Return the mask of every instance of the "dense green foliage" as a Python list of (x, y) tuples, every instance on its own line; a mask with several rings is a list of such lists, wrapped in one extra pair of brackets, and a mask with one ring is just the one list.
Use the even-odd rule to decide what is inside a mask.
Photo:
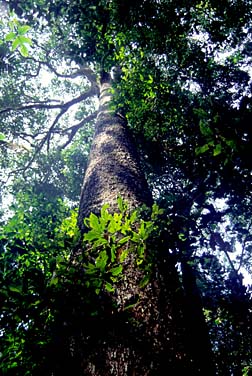
[[(29, 375), (46, 373), (46, 367), (53, 372), (58, 365), (51, 353), (49, 362), (47, 358), (57, 338), (53, 338), (64, 325), (71, 326), (81, 313), (82, 319), (95, 317), (103, 314), (97, 305), (97, 301), (108, 292), (115, 291), (117, 283), (123, 277), (124, 262), (130, 252), (136, 255), (137, 263), (144, 275), (139, 288), (145, 287), (151, 277), (153, 253), (146, 256), (148, 242), (153, 232), (158, 231), (157, 220), (162, 211), (154, 204), (148, 221), (140, 219), (140, 212), (134, 211), (129, 215), (126, 203), (119, 197), (118, 202), (119, 213), (109, 214), (107, 204), (102, 208), (100, 218), (93, 214), (85, 220), (88, 230), (84, 237), (80, 253), (80, 235), (77, 228), (77, 212), (73, 210), (69, 214), (60, 199), (45, 203), (44, 195), (39, 195), (35, 201), (33, 193), (30, 197), (26, 194), (18, 197), (19, 203), (15, 209), (15, 214), (1, 232), (1, 285), (0, 293), (2, 312), (0, 320), (1, 326), (5, 330), (1, 333), (2, 363), (2, 374)], [(62, 333), (63, 343), (59, 349), (53, 351), (54, 355), (59, 351), (64, 351), (64, 342), (66, 333)], [(137, 303), (137, 299), (123, 308), (126, 312)], [(75, 299), (80, 299), (76, 313)], [(127, 247), (122, 250), (122, 246), (127, 243)], [(69, 252), (75, 248), (74, 255)], [(26, 210), (27, 202), (31, 206)], [(57, 322), (61, 316), (61, 323)], [(57, 218), (53, 213), (57, 212)]]
[[(166, 0), (126, 1), (42, 1), (9, 1), (10, 9), (15, 11), (8, 24), (1, 21), (0, 70), (0, 117), (1, 192), (3, 203), (0, 239), (1, 284), (0, 291), (1, 315), (1, 373), (8, 375), (48, 375), (62, 361), (67, 331), (78, 330), (81, 321), (94, 316), (106, 316), (98, 302), (110, 291), (116, 290), (116, 284), (123, 272), (123, 254), (117, 257), (118, 248), (128, 242), (135, 242), (139, 266), (145, 271), (144, 285), (151, 277), (152, 257), (146, 255), (146, 248), (152, 248), (156, 257), (159, 248), (168, 253), (177, 265), (183, 293), (188, 303), (188, 323), (197, 340), (197, 323), (190, 308), (199, 298), (209, 332), (217, 375), (250, 375), (252, 365), (251, 306), (251, 289), (243, 283), (243, 273), (252, 273), (251, 178), (251, 127), (252, 111), (251, 88), (251, 0), (170, 1)], [(87, 162), (97, 105), (97, 78), (102, 70), (111, 71), (113, 67), (120, 67), (120, 78), (114, 80), (115, 108), (128, 122), (138, 146), (142, 164), (155, 199), (162, 208), (157, 221), (158, 209), (156, 205), (151, 217), (142, 217), (136, 212), (128, 214), (120, 201), (120, 213), (111, 215), (104, 206), (99, 218), (92, 215), (85, 221), (89, 231), (84, 236), (84, 251), (80, 253), (80, 235), (76, 227), (76, 211), (81, 183)], [(74, 366), (66, 356), (61, 369), (74, 370)], [(7, 211), (9, 194), (13, 197), (13, 205)], [(79, 257), (78, 268), (72, 258), (75, 251)], [(52, 349), (59, 345), (57, 352)]]

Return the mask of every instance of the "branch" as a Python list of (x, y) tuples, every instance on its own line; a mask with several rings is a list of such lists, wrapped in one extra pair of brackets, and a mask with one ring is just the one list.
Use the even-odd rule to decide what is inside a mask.
[(34, 96), (33, 98), (32, 96), (25, 93), (23, 93), (22, 96), (28, 99), (30, 104), (34, 103), (35, 104), (48, 104), (50, 102), (61, 103), (59, 104), (63, 103), (59, 100), (57, 99), (51, 99), (49, 98), (42, 101), (38, 101), (34, 100)]
[(97, 117), (98, 111), (95, 111), (95, 112), (89, 115), (80, 122), (77, 124), (73, 126), (61, 131), (62, 134), (67, 133), (70, 131), (67, 142), (63, 145), (59, 147), (59, 150), (61, 150), (65, 148), (72, 140), (76, 134), (78, 130), (82, 127), (87, 123), (93, 120)]
[(0, 114), (3, 114), (7, 112), (16, 111), (20, 111), (32, 109), (54, 109), (61, 108), (65, 105), (63, 104), (56, 104), (52, 105), (42, 102), (37, 102), (35, 103), (25, 104), (18, 107), (7, 107), (1, 110), (0, 109)]
[[(246, 244), (250, 235), (246, 235), (243, 240), (242, 245), (242, 250), (240, 258), (239, 266), (238, 267), (237, 272), (241, 269), (244, 259), (245, 250), (246, 248)], [(248, 227), (248, 233), (250, 230), (252, 225), (252, 221), (251, 221)]]
[(39, 61), (38, 63), (38, 66), (35, 74), (30, 73), (25, 75), (27, 76), (25, 77), (31, 78), (35, 78), (39, 76), (42, 65)]
[(97, 94), (97, 92), (98, 88), (94, 85), (92, 86), (91, 86), (89, 90), (77, 97), (65, 103), (53, 104), (49, 104), (44, 101), (33, 103), (25, 104), (18, 107), (8, 107), (1, 110), (0, 111), (0, 115), (7, 112), (16, 111), (22, 111), (32, 109), (64, 109), (68, 110), (71, 106), (80, 102), (88, 98)]
[(49, 150), (50, 146), (50, 142), (51, 136), (53, 132), (55, 127), (59, 120), (67, 111), (69, 107), (65, 108), (63, 108), (60, 112), (55, 118), (45, 137), (44, 138), (41, 142), (41, 146), (40, 151), (42, 148), (46, 141), (47, 143), (47, 153)]
[(78, 97), (74, 98), (71, 100), (67, 102), (63, 105), (60, 107), (64, 108), (68, 108), (67, 109), (75, 104), (76, 104), (90, 97), (97, 95), (98, 91), (98, 87), (96, 85), (92, 85), (86, 92), (82, 94)]
[(58, 77), (63, 78), (69, 78), (73, 79), (78, 77), (81, 76), (85, 76), (91, 83), (92, 84), (96, 83), (97, 79), (95, 72), (90, 68), (88, 67), (83, 66), (79, 69), (74, 72), (70, 74), (62, 74), (58, 72), (57, 71), (50, 63), (45, 62), (44, 64)]
[[(8, 174), (8, 178), (9, 180), (10, 176), (19, 172), (23, 172), (23, 173), (28, 170), (34, 161), (37, 155), (41, 150), (45, 144), (47, 142), (49, 146), (49, 140), (53, 131), (53, 130), (59, 119), (67, 110), (62, 110), (56, 117), (51, 126), (45, 137), (43, 138), (38, 146), (29, 162), (23, 167), (12, 171)], [(67, 133), (67, 132), (71, 131), (71, 133), (68, 140), (63, 146), (59, 147), (59, 151), (60, 151), (66, 147), (72, 140), (75, 135), (80, 128), (90, 121), (94, 120), (96, 118), (98, 111), (95, 111), (95, 112), (89, 115), (82, 120), (82, 121), (75, 125), (66, 129), (61, 131), (61, 134)]]
[[(95, 84), (97, 81), (97, 77), (94, 71), (89, 67), (84, 65), (80, 67), (81, 68), (74, 71), (72, 72), (74, 73), (66, 74), (60, 73), (54, 68), (52, 64), (47, 61), (44, 61), (38, 60), (32, 57), (27, 57), (28, 60), (32, 60), (33, 61), (39, 65), (38, 68), (37, 72), (39, 72), (42, 65), (46, 66), (46, 67), (54, 73), (57, 77), (64, 78), (68, 78), (72, 79), (76, 78), (80, 76), (84, 76), (92, 83), (90, 84)], [(33, 77), (35, 77), (34, 74)]]

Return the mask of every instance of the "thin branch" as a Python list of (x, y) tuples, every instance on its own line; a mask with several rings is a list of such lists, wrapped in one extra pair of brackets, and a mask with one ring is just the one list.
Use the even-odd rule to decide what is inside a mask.
[(54, 73), (57, 77), (62, 78), (68, 78), (73, 79), (81, 76), (85, 76), (91, 83), (91, 84), (95, 84), (97, 81), (97, 77), (94, 71), (89, 67), (84, 65), (79, 68), (72, 73), (68, 74), (59, 73), (56, 68), (54, 68), (52, 64), (51, 64), (47, 61), (43, 61), (35, 59), (36, 58), (29, 56), (31, 57), (27, 57), (28, 60), (32, 60), (33, 61), (39, 65), (38, 69), (39, 71), (42, 65), (44, 65), (45, 66)]
[(43, 101), (38, 101), (34, 100), (34, 96), (33, 98), (32, 96), (25, 93), (23, 93), (22, 96), (28, 99), (30, 104), (34, 103), (35, 104), (46, 104), (50, 102), (61, 103), (59, 104), (63, 103), (58, 99), (49, 99), (51, 98), (46, 99)]
[(27, 76), (25, 77), (30, 78), (35, 78), (39, 76), (42, 66), (43, 65), (39, 62), (38, 61), (38, 66), (35, 74), (30, 73), (25, 75)]
[[(42, 139), (40, 143), (34, 152), (34, 153), (32, 157), (28, 163), (23, 167), (12, 171), (8, 174), (8, 178), (9, 180), (10, 176), (15, 174), (19, 172), (23, 172), (23, 173), (28, 170), (34, 161), (36, 157), (43, 147), (50, 137), (53, 132), (54, 127), (57, 123), (59, 119), (67, 110), (64, 109), (57, 115), (50, 128), (49, 133), (47, 132), (46, 136)], [(71, 134), (69, 135), (69, 139), (63, 146), (58, 149), (61, 150), (67, 146), (72, 140), (75, 135), (80, 128), (90, 121), (94, 120), (96, 117), (98, 112), (96, 110), (95, 112), (87, 116), (87, 117), (77, 124), (67, 129), (63, 130), (61, 130), (61, 134), (71, 131)]]
[[(95, 111), (95, 112), (89, 115), (80, 122), (77, 124), (73, 126), (61, 131), (62, 134), (67, 133), (69, 133), (68, 135), (68, 139), (65, 144), (59, 147), (59, 150), (61, 150), (65, 148), (73, 139), (79, 129), (89, 122), (93, 120), (97, 117), (98, 111)], [(70, 133), (69, 132), (70, 130)]]
[(68, 133), (70, 131), (76, 131), (80, 129), (83, 125), (90, 121), (95, 119), (97, 117), (98, 111), (96, 111), (86, 117), (78, 123), (68, 128), (61, 130), (61, 134)]
[(71, 100), (65, 103), (62, 107), (67, 108), (67, 109), (75, 104), (76, 104), (84, 100), (93, 96), (97, 95), (98, 91), (97, 93), (98, 88), (94, 85), (92, 85), (89, 89), (78, 97), (74, 98)]
[(41, 102), (43, 103), (40, 103), (36, 102), (36, 103), (25, 104), (18, 107), (8, 107), (1, 110), (0, 109), (0, 114), (3, 114), (7, 112), (16, 111), (22, 111), (32, 109), (54, 109), (61, 108), (65, 105), (63, 104), (56, 104), (52, 105)]
[[(245, 251), (247, 240), (249, 236), (250, 235), (246, 235), (244, 238), (244, 239), (242, 243), (242, 250), (240, 258), (239, 267), (238, 265), (237, 273), (241, 268), (243, 263)], [(248, 233), (250, 230), (252, 225), (252, 221), (251, 221), (248, 227)]]
[(49, 104), (44, 102), (44, 101), (40, 102), (25, 104), (18, 107), (8, 107), (1, 110), (0, 111), (0, 115), (6, 113), (6, 112), (17, 111), (22, 111), (32, 109), (68, 109), (75, 104), (76, 104), (88, 98), (97, 94), (97, 90), (96, 86), (91, 86), (86, 92), (75, 98), (69, 101), (64, 103), (54, 104)]
[(65, 109), (62, 109), (60, 113), (57, 115), (48, 131), (46, 137), (45, 136), (45, 140), (47, 143), (47, 153), (48, 151), (49, 153), (50, 143), (51, 136), (53, 132), (56, 125), (61, 117), (67, 112), (68, 108), (63, 108)]
[(58, 72), (57, 71), (50, 63), (44, 63), (57, 77), (64, 78), (69, 78), (73, 79), (78, 77), (81, 76), (85, 76), (91, 83), (92, 84), (96, 83), (97, 79), (96, 75), (92, 69), (88, 67), (83, 66), (79, 69), (74, 72), (70, 74), (62, 74)]

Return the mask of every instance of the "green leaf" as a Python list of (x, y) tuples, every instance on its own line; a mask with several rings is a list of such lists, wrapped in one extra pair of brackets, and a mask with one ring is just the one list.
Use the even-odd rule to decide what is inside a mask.
[(140, 235), (137, 233), (133, 231), (132, 234), (131, 241), (137, 243), (141, 242), (140, 241)]
[(101, 251), (96, 259), (95, 263), (97, 268), (98, 268), (102, 271), (104, 271), (106, 267), (108, 259), (108, 256), (106, 251), (104, 250), (105, 251)]
[(109, 204), (104, 204), (101, 209), (101, 216), (100, 220), (103, 224), (105, 226), (108, 221), (111, 217), (111, 214), (108, 212)]
[(99, 239), (101, 237), (101, 233), (98, 231), (92, 230), (91, 229), (88, 233), (84, 234), (84, 241), (92, 241), (96, 239)]
[(128, 255), (129, 251), (128, 249), (124, 250), (123, 250), (120, 255), (119, 257), (119, 261), (121, 262), (124, 262)]
[(143, 260), (145, 255), (145, 245), (142, 244), (138, 246), (137, 250), (139, 258), (138, 260), (140, 265), (141, 262), (142, 263)]
[(125, 236), (127, 237), (124, 237), (118, 241), (118, 246), (120, 246), (126, 243), (130, 240), (130, 236)]
[(31, 39), (27, 37), (20, 35), (22, 36), (18, 36), (19, 41), (20, 45), (27, 44), (31, 45), (32, 43)]
[(146, 274), (140, 282), (139, 285), (140, 289), (141, 288), (145, 287), (149, 282), (150, 280), (150, 276), (148, 273), (147, 276)]
[(138, 214), (136, 210), (132, 212), (130, 218), (129, 219), (131, 224), (135, 223), (135, 222), (137, 219), (137, 214)]
[(6, 40), (4, 41), (12, 41), (16, 38), (16, 34), (13, 32), (11, 32), (7, 34), (4, 39)]
[(123, 200), (121, 196), (120, 195), (117, 199), (117, 202), (119, 210), (122, 212), (124, 208)]
[(121, 230), (122, 224), (122, 214), (114, 213), (113, 217), (112, 217), (108, 226), (108, 231), (109, 233), (113, 234)]
[(197, 156), (204, 153), (208, 150), (209, 150), (209, 146), (210, 145), (206, 144), (200, 147), (195, 148), (195, 152), (196, 156)]
[(214, 322), (216, 325), (220, 325), (222, 323), (222, 319), (219, 317), (217, 317), (214, 321)]
[(19, 26), (18, 29), (18, 33), (19, 35), (23, 35), (27, 33), (31, 28), (31, 27), (27, 25), (22, 25), (24, 26)]
[(118, 209), (119, 207), (120, 212), (123, 212), (127, 210), (128, 206), (126, 202), (125, 202), (121, 196), (120, 195), (117, 199)]
[(222, 148), (221, 144), (217, 144), (214, 149), (213, 152), (213, 156), (217, 156), (217, 155), (221, 154), (222, 150)]
[(208, 137), (213, 136), (213, 132), (208, 125), (209, 124), (207, 124), (203, 121), (201, 120), (199, 124), (200, 127), (200, 131), (203, 136)]
[(115, 244), (112, 244), (110, 247), (111, 258), (111, 262), (114, 262), (116, 258), (116, 248)]
[(51, 286), (59, 284), (58, 283), (58, 277), (53, 277), (50, 282), (50, 284)]
[(91, 213), (89, 219), (89, 226), (92, 228), (97, 230), (100, 229), (100, 225), (99, 218), (93, 213)]
[(115, 290), (115, 289), (111, 283), (107, 282), (105, 284), (105, 289), (109, 292), (114, 292)]
[(20, 287), (13, 286), (9, 286), (8, 289), (13, 292), (15, 292), (21, 294), (22, 292), (22, 288)]
[(0, 141), (5, 141), (5, 135), (2, 133), (0, 133)]
[(225, 142), (230, 148), (235, 149), (236, 148), (236, 144), (235, 140), (230, 139), (232, 140), (225, 140)]
[(99, 235), (99, 237), (93, 244), (92, 242), (92, 246), (94, 249), (102, 246), (103, 245), (108, 245), (108, 240), (104, 238), (101, 238)]
[(23, 57), (28, 57), (29, 54), (28, 49), (25, 45), (21, 45), (20, 48), (20, 52)]
[(87, 264), (89, 265), (85, 265), (84, 263), (85, 272), (88, 274), (94, 274), (98, 271), (97, 270), (96, 266), (90, 263)]
[(153, 84), (153, 78), (150, 74), (149, 77), (148, 75), (149, 79), (147, 82), (151, 84), (152, 82)]
[(117, 276), (122, 273), (123, 268), (122, 265), (119, 265), (119, 266), (112, 268), (110, 271), (113, 276)]
[(182, 233), (180, 233), (179, 232), (178, 237), (181, 241), (186, 241), (187, 240), (186, 236)]
[(14, 51), (20, 46), (20, 42), (18, 36), (12, 43), (12, 51)]

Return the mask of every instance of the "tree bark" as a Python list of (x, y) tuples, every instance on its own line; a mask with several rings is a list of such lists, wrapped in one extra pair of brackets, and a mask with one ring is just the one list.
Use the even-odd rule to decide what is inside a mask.
[(79, 225), (82, 231), (84, 228), (83, 219), (93, 213), (98, 214), (103, 204), (108, 203), (112, 212), (117, 211), (117, 197), (120, 196), (127, 201), (130, 210), (145, 204), (149, 207), (152, 203), (152, 198), (144, 175), (142, 171), (134, 142), (128, 129), (126, 119), (118, 115), (111, 108), (112, 90), (110, 75), (105, 74), (101, 83), (100, 96), (100, 104), (98, 113), (95, 133), (90, 153), (88, 166), (85, 175), (81, 194), (79, 216)]
[[(109, 293), (105, 291), (100, 294), (98, 306), (99, 314), (95, 317), (91, 317), (76, 328), (79, 332), (68, 346), (74, 347), (75, 359), (79, 359), (80, 368), (77, 375), (100, 376), (150, 376), (175, 375), (189, 373), (191, 366), (191, 362), (184, 350), (185, 334), (181, 304), (180, 286), (175, 266), (165, 248), (160, 247), (158, 257), (153, 257), (152, 280), (144, 287), (140, 287), (140, 283), (146, 272), (138, 266), (136, 260), (136, 252), (130, 252), (123, 264), (123, 276), (116, 284), (116, 291)], [(110, 78), (107, 74), (101, 83), (100, 104), (95, 133), (90, 155), (88, 167), (84, 179), (81, 197), (79, 216), (79, 224), (81, 231), (85, 231), (83, 219), (91, 213), (99, 214), (101, 208), (105, 203), (109, 203), (111, 212), (117, 211), (117, 199), (119, 195), (128, 202), (130, 210), (144, 204), (150, 205), (153, 201), (150, 192), (139, 162), (135, 146), (127, 128), (126, 120), (116, 115), (110, 106), (112, 96)], [(151, 246), (147, 253), (153, 251)], [(78, 316), (75, 321), (80, 323)]]

